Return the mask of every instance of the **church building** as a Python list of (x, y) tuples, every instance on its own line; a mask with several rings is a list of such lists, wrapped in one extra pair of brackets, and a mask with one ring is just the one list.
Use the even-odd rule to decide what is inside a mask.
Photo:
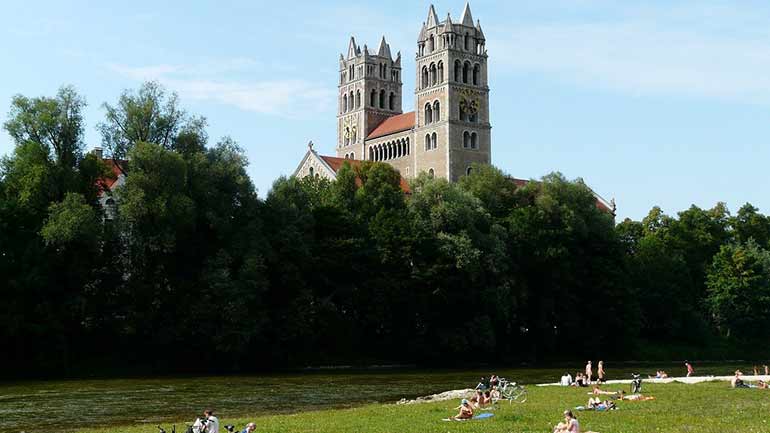
[(456, 23), (449, 14), (441, 21), (432, 5), (417, 37), (416, 68), (415, 111), (404, 113), (402, 109), (402, 59), (400, 51), (394, 57), (384, 36), (375, 51), (365, 45), (361, 48), (351, 36), (346, 54), (340, 54), (339, 68), (336, 157), (318, 155), (311, 146), (296, 171), (295, 176), (316, 175), (334, 179), (335, 171), (329, 162), (341, 159), (379, 161), (388, 163), (398, 170), (403, 178), (410, 179), (423, 172), (452, 181), (470, 173), (472, 163), (491, 163), (491, 128), (489, 116), (488, 54), (485, 45), (485, 38), (479, 21), (474, 20), (468, 3)]

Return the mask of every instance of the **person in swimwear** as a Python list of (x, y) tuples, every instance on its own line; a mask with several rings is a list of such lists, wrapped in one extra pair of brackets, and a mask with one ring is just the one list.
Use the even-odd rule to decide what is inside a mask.
[(469, 419), (473, 417), (473, 409), (470, 403), (467, 399), (461, 399), (461, 405), (456, 409), (459, 409), (459, 413), (453, 418), (457, 420), (462, 420)]

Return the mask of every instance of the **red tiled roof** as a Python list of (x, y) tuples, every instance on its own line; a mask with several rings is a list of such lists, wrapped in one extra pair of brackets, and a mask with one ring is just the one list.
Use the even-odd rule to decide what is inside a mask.
[[(320, 155), (318, 156), (325, 161), (331, 168), (336, 174), (346, 161), (353, 167), (359, 166), (362, 162), (361, 160), (347, 159), (343, 158)], [(403, 192), (410, 193), (410, 188), (407, 180), (400, 176), (400, 186)], [(361, 186), (361, 181), (357, 176), (356, 181), (357, 186)]]
[[(102, 161), (109, 167), (111, 174), (110, 176), (98, 179), (97, 183), (99, 187), (103, 192), (104, 189), (111, 190), (113, 186), (117, 181), (119, 176), (123, 173), (114, 159), (103, 159)], [(127, 161), (120, 161), (121, 166), (125, 169), (127, 165)]]
[(371, 139), (376, 138), (411, 129), (415, 126), (415, 112), (412, 111), (387, 118), (368, 135), (366, 139)]

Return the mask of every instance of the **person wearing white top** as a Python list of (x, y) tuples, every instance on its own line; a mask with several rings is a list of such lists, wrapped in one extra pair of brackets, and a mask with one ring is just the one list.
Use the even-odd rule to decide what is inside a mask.
[(192, 429), (194, 433), (219, 433), (219, 420), (214, 414), (212, 410), (208, 409), (203, 412), (203, 418), (198, 418), (193, 425)]

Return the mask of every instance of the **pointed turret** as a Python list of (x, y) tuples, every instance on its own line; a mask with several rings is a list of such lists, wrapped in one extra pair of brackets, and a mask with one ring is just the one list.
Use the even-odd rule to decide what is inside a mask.
[(387, 58), (388, 59), (392, 59), (391, 57), (390, 48), (386, 41), (384, 36), (382, 36), (378, 50), (378, 56)]
[(453, 32), (453, 25), (450, 14), (451, 13), (447, 13), (447, 15), (446, 19), (444, 23), (444, 32)]
[(474, 27), (474, 22), (470, 8), (469, 3), (470, 2), (466, 2), (462, 15), (461, 20), (461, 24), (468, 27)]
[(418, 38), (418, 42), (422, 42), (426, 40), (426, 23), (424, 22), (423, 21), (422, 25)]
[(394, 66), (400, 68), (401, 66), (401, 54), (400, 50), (397, 54), (396, 58), (394, 62)]
[(429, 10), (426, 25), (427, 28), (432, 28), (438, 25), (439, 21), (433, 5), (431, 3)]
[(348, 54), (347, 58), (350, 59), (356, 57), (359, 51), (359, 49), (356, 44), (355, 40), (353, 36), (351, 36), (349, 45)]
[(476, 28), (477, 32), (477, 35), (478, 39), (483, 40), (485, 40), (485, 36), (484, 35), (480, 24), (480, 20), (477, 20)]
[(367, 44), (364, 44), (364, 46), (363, 50), (364, 56), (369, 56), (370, 54), (368, 50), (368, 48)]

